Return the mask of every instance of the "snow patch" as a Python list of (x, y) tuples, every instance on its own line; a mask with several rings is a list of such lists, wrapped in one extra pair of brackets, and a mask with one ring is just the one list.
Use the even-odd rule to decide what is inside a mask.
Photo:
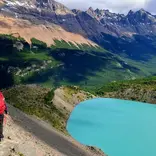
[(29, 5), (28, 2), (24, 2), (16, 1), (13, 2), (9, 1), (6, 0), (5, 3), (6, 1), (6, 6), (11, 6), (9, 7), (18, 6), (27, 7), (31, 8), (35, 8), (35, 6), (31, 5), (33, 4)]

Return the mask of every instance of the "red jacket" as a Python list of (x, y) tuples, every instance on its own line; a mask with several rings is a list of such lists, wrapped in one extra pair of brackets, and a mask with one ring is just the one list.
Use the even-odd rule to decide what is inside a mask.
[(3, 114), (5, 113), (3, 112), (7, 112), (7, 107), (5, 101), (5, 99), (2, 92), (0, 92), (0, 115)]

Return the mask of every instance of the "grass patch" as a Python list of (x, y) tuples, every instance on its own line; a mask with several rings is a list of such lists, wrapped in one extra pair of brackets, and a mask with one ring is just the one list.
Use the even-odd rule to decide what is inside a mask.
[(40, 87), (35, 85), (31, 85), (27, 86), (21, 85), (23, 86), (17, 86), (3, 91), (4, 94), (7, 102), (18, 108), (22, 111), (30, 115), (35, 115), (40, 118), (44, 120), (49, 122), (52, 126), (58, 130), (63, 132), (66, 134), (65, 126), (66, 124), (67, 116), (64, 114), (53, 105), (52, 100), (54, 94), (54, 90), (52, 90), (45, 88)]
[(124, 92), (124, 90), (132, 88), (130, 89), (133, 89), (138, 90), (138, 94), (140, 89), (141, 90), (145, 89), (144, 90), (147, 92), (151, 90), (155, 91), (156, 89), (156, 77), (154, 76), (152, 77), (151, 77), (140, 79), (132, 80), (126, 81), (128, 80), (122, 81), (120, 81), (107, 84), (102, 87), (95, 90), (94, 93), (94, 94), (102, 96), (106, 94), (104, 93), (115, 92)]
[(21, 52), (20, 55), (25, 61), (27, 61), (31, 59), (36, 59), (41, 61), (46, 60), (50, 60), (53, 58), (49, 56), (48, 53), (44, 52), (44, 53), (39, 52), (41, 53), (37, 53), (25, 52)]

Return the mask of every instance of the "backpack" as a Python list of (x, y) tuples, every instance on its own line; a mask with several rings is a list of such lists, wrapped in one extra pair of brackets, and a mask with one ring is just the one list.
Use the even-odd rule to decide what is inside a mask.
[(1, 91), (0, 93), (0, 114), (3, 114), (5, 110), (5, 104), (4, 97)]

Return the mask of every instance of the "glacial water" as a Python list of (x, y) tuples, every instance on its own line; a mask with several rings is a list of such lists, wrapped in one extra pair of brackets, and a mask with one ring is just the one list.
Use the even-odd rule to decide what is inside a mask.
[(76, 140), (85, 145), (91, 146), (95, 146), (101, 149), (109, 156), (156, 156), (156, 105), (148, 104), (139, 102), (135, 102), (126, 100), (113, 99), (109, 98), (98, 98), (96, 99), (88, 100), (83, 102), (76, 106), (71, 115), (68, 121), (67, 125), (67, 129), (71, 136)]

